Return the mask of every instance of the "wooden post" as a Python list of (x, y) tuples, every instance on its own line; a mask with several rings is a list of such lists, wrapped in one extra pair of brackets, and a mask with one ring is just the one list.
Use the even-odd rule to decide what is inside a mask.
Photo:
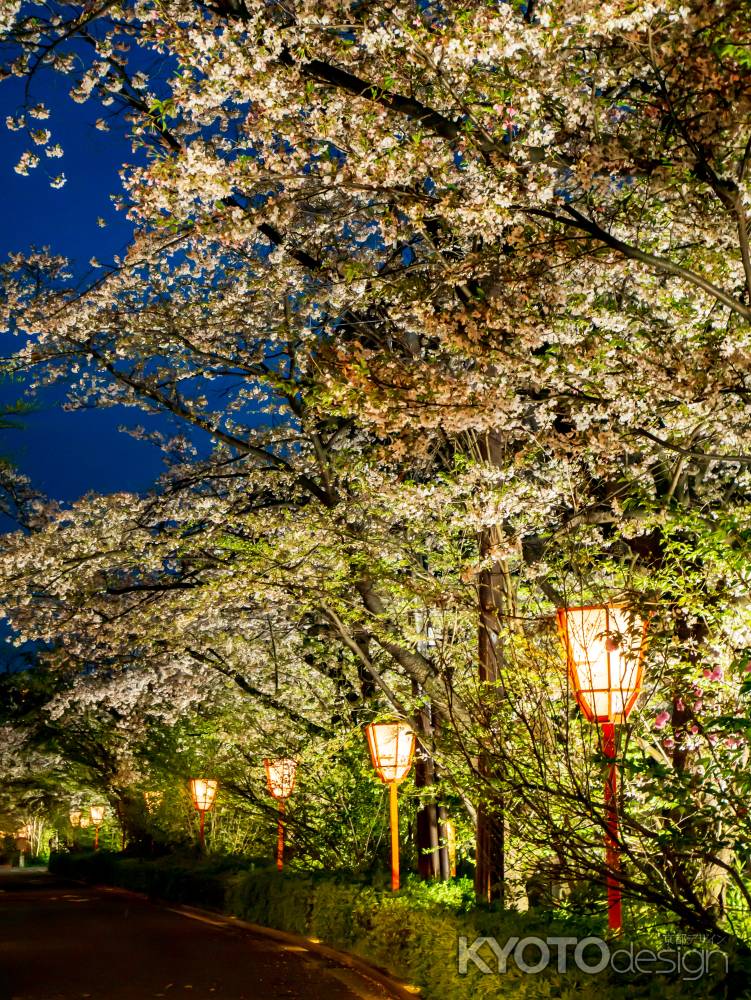
[(284, 819), (285, 805), (284, 800), (279, 800), (278, 832), (277, 843), (277, 868), (280, 872), (283, 867), (284, 843)]
[(399, 838), (398, 811), (397, 782), (391, 782), (389, 785), (390, 807), (391, 835), (392, 877), (392, 891), (398, 891), (400, 887), (399, 854)]
[(615, 728), (614, 723), (604, 723), (602, 728), (603, 744), (603, 752), (609, 761), (604, 793), (606, 826), (605, 842), (606, 848), (608, 911), (608, 927), (615, 934), (620, 934), (622, 927), (622, 912), (620, 884), (612, 873), (620, 868), (620, 857), (618, 845), (617, 778)]

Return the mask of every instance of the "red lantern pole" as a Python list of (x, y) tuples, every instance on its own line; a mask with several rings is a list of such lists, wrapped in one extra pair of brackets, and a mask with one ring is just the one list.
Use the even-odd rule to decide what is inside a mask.
[(99, 841), (99, 826), (95, 826), (95, 832), (94, 851), (98, 851)]
[(200, 810), (200, 816), (199, 839), (201, 852), (205, 854), (205, 810)]
[(285, 802), (282, 798), (279, 802), (277, 852), (277, 868), (280, 872), (283, 867), (284, 845), (284, 822)]
[(615, 934), (621, 934), (622, 925), (621, 891), (619, 882), (612, 873), (620, 868), (620, 857), (618, 841), (617, 782), (615, 728), (613, 723), (609, 722), (602, 725), (603, 751), (609, 761), (604, 793), (606, 829), (605, 843), (606, 849), (608, 909), (608, 927)]
[(400, 887), (399, 839), (398, 801), (397, 790), (397, 782), (392, 782), (389, 784), (390, 806), (391, 840), (392, 882), (392, 891), (398, 891)]

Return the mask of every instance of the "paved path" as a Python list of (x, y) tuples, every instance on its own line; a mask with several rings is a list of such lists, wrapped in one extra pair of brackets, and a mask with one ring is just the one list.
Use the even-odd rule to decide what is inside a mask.
[(201, 919), (112, 890), (83, 887), (40, 872), (0, 873), (0, 1000), (144, 1000), (157, 997), (174, 1000), (391, 1000), (384, 988), (356, 972), (294, 945), (285, 945), (243, 929)]

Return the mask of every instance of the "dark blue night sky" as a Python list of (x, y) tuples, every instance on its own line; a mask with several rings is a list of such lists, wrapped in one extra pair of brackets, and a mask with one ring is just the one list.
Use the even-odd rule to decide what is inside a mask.
[[(0, 87), (0, 126), (3, 146), (0, 161), (0, 255), (45, 246), (72, 259), (74, 273), (84, 282), (92, 273), (88, 263), (92, 256), (105, 263), (123, 250), (129, 241), (131, 226), (112, 204), (109, 196), (120, 191), (119, 170), (123, 163), (134, 158), (121, 120), (113, 120), (110, 133), (99, 132), (93, 124), (105, 111), (94, 101), (79, 106), (68, 97), (65, 78), (49, 73), (39, 75), (32, 92), (33, 101), (43, 101), (52, 111), (51, 118), (37, 124), (51, 129), (54, 141), (62, 143), (65, 155), (57, 160), (41, 156), (41, 164), (25, 178), (12, 169), (29, 143), (25, 133), (5, 130), (5, 117), (22, 111), (24, 81), (6, 80)], [(162, 457), (156, 448), (117, 431), (119, 426), (168, 427), (166, 418), (161, 421), (138, 410), (119, 407), (98, 411), (65, 413), (60, 406), (66, 390), (61, 385), (44, 391), (37, 399), (39, 410), (25, 418), (25, 430), (3, 432), (0, 454), (8, 455), (42, 492), (68, 503), (91, 491), (146, 490), (163, 469)], [(24, 386), (1, 386), (3, 401), (21, 395)], [(68, 183), (59, 191), (50, 187), (50, 178), (63, 170)], [(3, 356), (11, 355), (14, 345), (5, 342)], [(98, 216), (107, 222), (106, 228), (98, 227)]]

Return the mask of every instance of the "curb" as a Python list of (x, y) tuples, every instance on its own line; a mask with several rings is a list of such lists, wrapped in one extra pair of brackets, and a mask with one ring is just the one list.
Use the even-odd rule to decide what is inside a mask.
[(182, 904), (169, 905), (170, 901), (115, 886), (93, 883), (81, 883), (98, 890), (124, 895), (163, 906), (172, 912), (203, 920), (216, 926), (241, 928), (257, 935), (267, 937), (280, 943), (317, 954), (351, 970), (383, 987), (401, 1000), (414, 1000), (422, 995), (420, 988), (395, 979), (391, 973), (350, 953), (341, 951), (325, 944), (319, 940), (248, 922), (232, 915)]

